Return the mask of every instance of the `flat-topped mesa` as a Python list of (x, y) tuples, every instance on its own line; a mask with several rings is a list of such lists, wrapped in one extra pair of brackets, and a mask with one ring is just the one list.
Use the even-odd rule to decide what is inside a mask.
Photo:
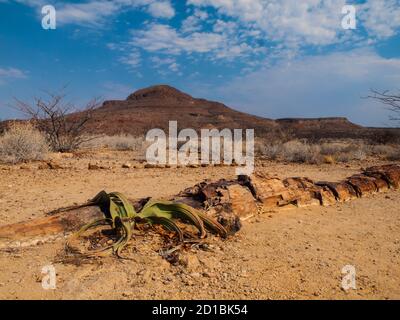
[(160, 102), (165, 101), (188, 102), (196, 100), (191, 96), (176, 89), (170, 86), (166, 85), (158, 85), (147, 88), (139, 90), (128, 96), (127, 101), (136, 101), (140, 102), (145, 101), (156, 101)]
[(278, 123), (285, 124), (301, 126), (305, 125), (308, 126), (320, 126), (329, 125), (341, 127), (348, 129), (353, 128), (360, 128), (362, 127), (358, 125), (353, 123), (348, 119), (345, 117), (327, 117), (323, 118), (288, 118), (278, 119), (276, 120)]

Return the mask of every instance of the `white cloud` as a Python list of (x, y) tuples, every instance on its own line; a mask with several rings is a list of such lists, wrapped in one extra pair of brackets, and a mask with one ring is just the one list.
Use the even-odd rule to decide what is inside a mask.
[(169, 19), (174, 17), (175, 15), (175, 11), (170, 2), (168, 1), (156, 1), (149, 4), (148, 11), (152, 16), (162, 18), (167, 18)]
[(19, 69), (11, 67), (5, 68), (1, 68), (0, 66), (0, 84), (4, 84), (8, 79), (22, 79), (27, 78), (27, 76), (25, 72)]
[(306, 1), (288, 0), (233, 0), (229, 1), (223, 0), (188, 0), (189, 4), (202, 7), (207, 6), (211, 6), (217, 9), (220, 14), (236, 18), (245, 26), (252, 25), (265, 33), (269, 40), (292, 42), (298, 43), (303, 42), (307, 44), (318, 45), (323, 45), (338, 42), (338, 34), (341, 30), (341, 12), (342, 6), (347, 2), (344, 0), (310, 0)]
[(91, 1), (84, 3), (76, 3), (64, 4), (57, 8), (57, 22), (61, 24), (90, 24), (88, 25), (98, 26), (104, 23), (106, 18), (113, 15), (121, 9), (120, 5), (117, 1), (115, 3), (107, 1)]
[(121, 62), (127, 65), (132, 69), (134, 69), (140, 66), (141, 61), (141, 57), (140, 53), (136, 50), (134, 50), (129, 53), (129, 54), (124, 56), (120, 58), (120, 62)]
[[(175, 11), (171, 4), (170, 0), (115, 0), (111, 1), (105, 0), (89, 0), (84, 2), (77, 2), (71, 3), (63, 1), (56, 1), (54, 3), (57, 13), (57, 22), (60, 24), (76, 24), (97, 27), (101, 27), (107, 22), (109, 17), (113, 16), (125, 11), (144, 8), (151, 15), (156, 18), (171, 18), (175, 15)], [(15, 0), (15, 1), (38, 9), (46, 3), (45, 0)]]
[[(209, 98), (219, 99), (243, 111), (271, 118), (296, 117), (345, 116), (361, 124), (381, 126), (388, 123), (388, 112), (374, 101), (361, 98), (368, 95), (371, 88), (382, 90), (399, 90), (400, 76), (400, 59), (388, 59), (381, 57), (372, 50), (364, 49), (349, 51), (320, 56), (312, 56), (300, 59), (288, 61), (282, 61), (275, 66), (254, 72), (225, 83), (218, 88), (214, 88), (215, 95)], [(205, 94), (199, 91), (200, 96)]]
[(182, 21), (181, 31), (185, 33), (195, 32), (196, 31), (200, 31), (203, 27), (203, 23), (207, 20), (209, 16), (207, 12), (197, 9), (195, 9), (193, 14), (187, 17), (186, 19)]
[(247, 57), (248, 55), (260, 53), (260, 47), (252, 46), (228, 34), (213, 32), (194, 32), (187, 34), (168, 25), (162, 24), (150, 24), (145, 30), (132, 30), (133, 39), (130, 43), (135, 49), (139, 48), (150, 52), (173, 55), (189, 54), (203, 54), (206, 59), (213, 60), (224, 59), (229, 61), (235, 58)]
[(151, 24), (146, 30), (133, 31), (133, 39), (132, 44), (145, 50), (153, 52), (159, 51), (163, 51), (163, 53), (178, 54), (183, 52), (194, 53), (204, 53), (215, 50), (221, 47), (225, 40), (222, 35), (214, 33), (200, 33), (196, 32), (186, 36), (182, 35), (176, 30), (168, 25), (158, 24)]
[(0, 68), (0, 77), (9, 78), (26, 78), (26, 77), (25, 73), (21, 70), (16, 68), (8, 67), (10, 68)]
[[(198, 7), (214, 7), (222, 15), (234, 18), (241, 22), (243, 27), (251, 26), (263, 32), (268, 40), (283, 42), (290, 46), (314, 45), (320, 46), (339, 43), (348, 39), (341, 27), (342, 13), (342, 7), (346, 4), (347, 0), (310, 0), (304, 1), (290, 0), (188, 0), (188, 4)], [(358, 18), (370, 35), (383, 38), (392, 36), (397, 32), (400, 26), (400, 0), (367, 0), (365, 4), (358, 5)]]
[(170, 70), (174, 72), (178, 72), (179, 70), (179, 64), (178, 64), (175, 62), (168, 66), (169, 70)]
[(360, 15), (364, 25), (370, 35), (375, 36), (379, 38), (387, 38), (395, 35), (400, 27), (400, 0), (393, 0), (377, 1), (369, 0), (364, 4), (360, 6), (361, 10)]

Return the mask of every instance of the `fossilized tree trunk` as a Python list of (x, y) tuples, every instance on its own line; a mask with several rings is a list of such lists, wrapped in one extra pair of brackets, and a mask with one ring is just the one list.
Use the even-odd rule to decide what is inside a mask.
[(45, 217), (4, 226), (0, 226), (0, 241), (9, 241), (26, 239), (44, 236), (50, 236), (75, 231), (84, 225), (92, 221), (103, 218), (104, 216), (101, 210), (97, 206), (81, 208)]
[[(255, 174), (251, 176), (241, 176), (235, 180), (222, 180), (211, 183), (202, 182), (191, 188), (186, 189), (170, 200), (185, 203), (204, 212), (220, 222), (227, 230), (229, 234), (233, 234), (239, 230), (241, 226), (240, 220), (256, 213), (259, 207), (270, 208), (276, 208), (289, 205), (302, 206), (319, 205), (328, 206), (339, 202), (343, 202), (400, 187), (400, 165), (387, 165), (369, 168), (358, 174), (339, 182), (314, 182), (307, 178), (288, 178), (283, 180), (265, 175)], [(63, 234), (79, 230), (85, 224), (104, 217), (103, 213), (97, 206), (77, 208), (67, 211), (28, 221), (4, 226), (0, 226), (0, 245), (12, 241)], [(140, 208), (147, 200), (131, 201), (136, 208)]]

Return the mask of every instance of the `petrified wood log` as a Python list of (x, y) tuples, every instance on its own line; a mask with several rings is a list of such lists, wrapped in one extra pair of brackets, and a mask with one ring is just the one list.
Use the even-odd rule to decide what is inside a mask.
[(398, 189), (400, 186), (400, 166), (398, 165), (386, 165), (382, 166), (376, 166), (368, 168), (363, 172), (364, 175), (371, 176), (377, 176), (379, 175), (381, 179), (383, 179), (389, 184), (391, 188)]
[(377, 172), (369, 172), (363, 174), (374, 179), (374, 182), (377, 188), (378, 192), (382, 192), (387, 191), (390, 189), (390, 182), (386, 179), (384, 174)]
[(9, 225), (0, 226), (0, 240), (18, 240), (43, 236), (47, 236), (70, 232), (78, 230), (84, 225), (95, 220), (103, 218), (104, 216), (101, 210), (97, 207), (85, 207), (79, 209), (31, 220)]
[(358, 197), (361, 197), (378, 192), (378, 189), (374, 178), (359, 174), (360, 175), (355, 175), (347, 179), (346, 182), (351, 185), (356, 192)]
[(342, 202), (346, 202), (354, 199), (357, 198), (357, 193), (351, 185), (344, 181), (335, 183), (329, 182), (319, 182), (315, 183), (319, 186), (329, 188), (336, 198), (337, 201)]
[[(290, 205), (302, 206), (319, 205), (329, 206), (339, 202), (349, 201), (355, 198), (400, 187), (400, 165), (386, 165), (372, 167), (365, 170), (360, 174), (354, 175), (340, 182), (314, 182), (307, 178), (288, 178), (284, 180), (259, 173), (249, 176), (240, 176), (234, 180), (222, 180), (215, 182), (203, 182), (185, 190), (169, 200), (185, 203), (207, 214), (220, 222), (227, 230), (229, 234), (233, 234), (241, 228), (240, 218), (245, 218), (255, 214), (260, 206), (274, 208)], [(68, 233), (76, 231), (84, 225), (97, 219), (104, 218), (103, 214), (99, 207), (76, 207), (66, 212), (54, 212), (46, 217), (24, 222), (4, 226), (0, 226), (0, 241), (9, 241)], [(131, 201), (138, 212), (150, 198), (140, 200)]]
[(278, 178), (274, 177), (270, 177), (266, 175), (260, 173), (256, 173), (251, 176), (239, 176), (238, 181), (244, 186), (248, 187), (252, 193), (254, 197), (266, 207), (275, 207), (279, 206), (281, 202), (288, 198), (288, 188), (286, 188), (282, 180)]

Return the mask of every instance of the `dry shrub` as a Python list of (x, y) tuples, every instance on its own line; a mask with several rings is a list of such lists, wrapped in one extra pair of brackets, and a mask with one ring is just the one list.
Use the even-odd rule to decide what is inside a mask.
[(46, 140), (45, 135), (29, 123), (13, 123), (0, 137), (0, 153), (1, 161), (9, 163), (15, 163), (32, 160), (43, 160), (46, 156), (49, 150), (49, 146)]
[(329, 142), (325, 142), (321, 144), (311, 143), (300, 140), (294, 140), (284, 143), (276, 143), (274, 144), (262, 143), (262, 141), (257, 141), (256, 146), (256, 150), (257, 154), (267, 157), (272, 160), (278, 160), (301, 163), (318, 164), (323, 163), (332, 164), (338, 162), (345, 162), (365, 160), (367, 156), (372, 155), (373, 147), (357, 141)]
[(285, 143), (282, 145), (281, 156), (285, 161), (301, 163), (317, 164), (322, 162), (322, 158), (320, 152), (320, 147), (314, 144), (310, 144), (298, 140), (294, 140)]
[(385, 145), (376, 145), (371, 148), (373, 154), (380, 157), (390, 161), (399, 161), (400, 159), (400, 146), (396, 145), (395, 146)]
[(88, 142), (84, 143), (83, 147), (88, 148), (94, 149), (99, 148), (108, 148), (113, 150), (124, 151), (143, 151), (146, 147), (146, 140), (142, 137), (136, 137), (129, 135), (116, 135), (114, 136), (107, 136), (95, 137), (91, 139)]
[(386, 155), (386, 159), (390, 161), (400, 161), (400, 151), (398, 148), (397, 150), (393, 150), (393, 152)]
[(337, 154), (345, 152), (346, 153), (350, 151), (349, 149), (349, 145), (337, 142), (329, 142), (331, 143), (326, 142), (321, 144), (321, 154), (323, 155), (330, 156), (337, 155)]
[(274, 160), (278, 159), (281, 152), (282, 146), (283, 143), (277, 143), (275, 140), (273, 144), (265, 141), (271, 141), (257, 138), (256, 137), (254, 146), (255, 152), (256, 155), (260, 155), (268, 158), (272, 160)]

